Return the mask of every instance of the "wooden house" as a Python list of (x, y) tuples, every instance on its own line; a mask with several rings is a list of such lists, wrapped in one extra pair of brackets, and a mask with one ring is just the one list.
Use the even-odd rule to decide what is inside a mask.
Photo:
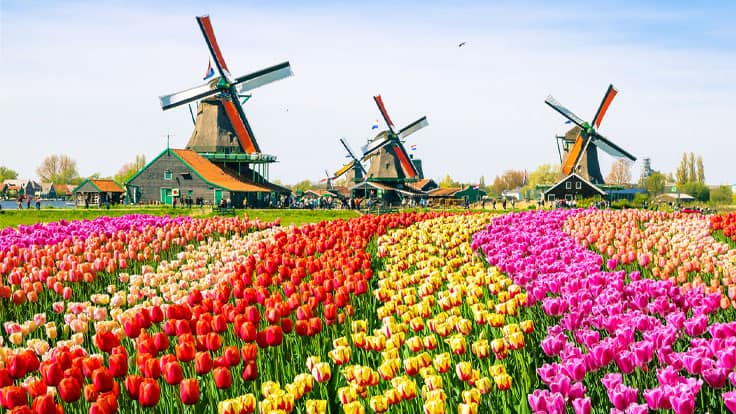
[(51, 192), (53, 192), (54, 196), (53, 198), (62, 199), (67, 199), (71, 198), (73, 194), (74, 186), (67, 184), (58, 184), (54, 183), (52, 186)]
[(265, 181), (256, 184), (239, 177), (229, 174), (227, 170), (205, 158), (193, 150), (183, 149), (166, 149), (145, 166), (126, 183), (128, 202), (135, 204), (173, 204), (175, 199), (180, 206), (191, 201), (191, 205), (220, 205), (224, 200), (226, 204), (236, 207), (268, 205), (272, 198), (282, 193), (290, 193), (290, 190)]
[(572, 173), (564, 178), (556, 184), (544, 191), (543, 196), (545, 201), (558, 201), (560, 200), (569, 201), (606, 196), (606, 192), (600, 188), (576, 173)]
[(439, 186), (433, 179), (429, 178), (423, 178), (418, 181), (408, 185), (419, 191), (428, 192), (437, 188), (439, 188)]
[(76, 187), (73, 191), (76, 206), (86, 206), (84, 207), (95, 206), (99, 207), (108, 204), (120, 204), (125, 192), (125, 191), (120, 185), (109, 179), (86, 179)]
[(478, 187), (473, 186), (469, 186), (455, 193), (455, 197), (463, 201), (467, 200), (468, 203), (475, 203), (480, 201), (482, 197), (486, 196), (486, 192)]

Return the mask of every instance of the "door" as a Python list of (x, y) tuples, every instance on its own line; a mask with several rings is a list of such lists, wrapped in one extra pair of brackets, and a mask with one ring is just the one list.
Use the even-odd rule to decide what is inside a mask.
[(161, 188), (161, 200), (160, 200), (162, 204), (168, 204), (168, 205), (172, 204), (172, 189), (168, 188)]
[(220, 189), (215, 189), (214, 192), (214, 206), (218, 206), (219, 205), (221, 200), (222, 200), (222, 190)]

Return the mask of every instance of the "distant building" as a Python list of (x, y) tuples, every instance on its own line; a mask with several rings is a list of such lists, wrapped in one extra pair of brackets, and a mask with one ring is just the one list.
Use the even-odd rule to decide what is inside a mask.
[(280, 194), (291, 194), (290, 190), (265, 181), (258, 184), (246, 181), (244, 177), (236, 177), (194, 151), (186, 149), (165, 149), (126, 183), (128, 203), (139, 204), (159, 203), (172, 205), (175, 199), (180, 205), (190, 200), (194, 204), (219, 205), (224, 201), (232, 206), (240, 208), (246, 206), (266, 206), (271, 201), (271, 197)]
[(572, 173), (548, 189), (544, 191), (543, 196), (546, 201), (556, 201), (560, 200), (569, 201), (578, 200), (587, 198), (602, 197), (606, 197), (606, 192), (581, 176), (575, 173)]
[(73, 192), (76, 206), (100, 206), (108, 204), (120, 204), (125, 191), (120, 185), (109, 179), (86, 179), (73, 190)]

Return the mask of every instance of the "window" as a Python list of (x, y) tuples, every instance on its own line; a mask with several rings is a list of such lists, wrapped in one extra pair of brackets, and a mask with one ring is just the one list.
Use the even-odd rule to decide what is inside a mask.
[(164, 172), (164, 180), (172, 180), (172, 172), (167, 170), (165, 171)]
[(186, 173), (182, 173), (182, 178), (185, 180), (192, 180), (192, 176), (191, 173), (187, 172)]
[(565, 188), (568, 189), (572, 189), (572, 183), (569, 181), (565, 183)]
[(555, 199), (555, 194), (548, 194), (547, 196), (547, 200), (550, 201), (554, 201)]
[(582, 188), (582, 183), (578, 181), (578, 182), (575, 183), (575, 188), (579, 190), (580, 189)]

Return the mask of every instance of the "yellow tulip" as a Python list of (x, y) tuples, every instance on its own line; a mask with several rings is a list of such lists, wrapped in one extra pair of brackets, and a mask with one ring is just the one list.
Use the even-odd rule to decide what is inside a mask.
[(382, 395), (378, 395), (371, 397), (369, 404), (370, 408), (376, 413), (382, 413), (388, 410), (388, 402), (387, 398)]
[(445, 414), (445, 405), (444, 401), (440, 400), (430, 400), (425, 402), (423, 406), (423, 414)]
[(307, 414), (326, 414), (327, 410), (327, 400), (313, 400), (311, 399), (306, 401), (306, 410)]

